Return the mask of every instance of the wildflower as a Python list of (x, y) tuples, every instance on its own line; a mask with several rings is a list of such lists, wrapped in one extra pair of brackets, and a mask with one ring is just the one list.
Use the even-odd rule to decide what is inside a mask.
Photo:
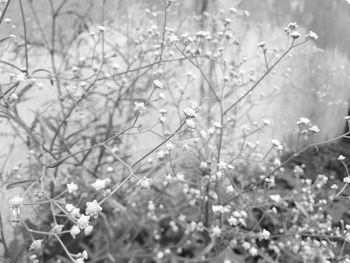
[(259, 239), (262, 240), (264, 239), (267, 240), (269, 239), (271, 234), (270, 233), (270, 232), (265, 229), (262, 229), (264, 230), (260, 233), (259, 234)]
[(293, 23), (289, 23), (287, 26), (288, 29), (291, 30), (297, 30), (295, 29), (299, 26), (294, 22)]
[(164, 257), (164, 253), (161, 251), (160, 250), (157, 254), (157, 258), (160, 259), (162, 259)]
[(84, 234), (87, 236), (91, 234), (93, 230), (93, 226), (91, 225), (89, 225), (85, 227), (84, 230)]
[(257, 256), (258, 255), (258, 251), (255, 247), (251, 247), (249, 250), (249, 254), (252, 256)]
[(188, 107), (183, 110), (183, 111), (186, 117), (186, 118), (190, 119), (188, 118), (195, 118), (197, 114), (195, 110), (189, 107)]
[(158, 80), (154, 80), (153, 83), (153, 87), (155, 88), (164, 89), (164, 87), (162, 83)]
[(193, 129), (193, 131), (196, 127), (196, 124), (194, 120), (192, 119), (186, 119), (186, 125), (187, 125), (189, 129)]
[(343, 181), (344, 183), (349, 184), (350, 182), (350, 176), (348, 176), (344, 178)]
[(270, 195), (270, 199), (275, 202), (278, 203), (282, 200), (280, 195), (276, 194), (277, 195)]
[(220, 129), (224, 126), (221, 125), (221, 123), (217, 122), (214, 122), (213, 125), (215, 128)]
[(228, 221), (229, 225), (233, 226), (237, 226), (239, 222), (238, 219), (233, 216), (230, 216), (228, 219)]
[(267, 119), (262, 119), (264, 125), (266, 126), (270, 126), (271, 125), (271, 121)]
[(70, 215), (76, 218), (79, 218), (81, 216), (80, 211), (80, 209), (75, 207), (74, 207), (72, 211), (71, 210)]
[(345, 156), (341, 155), (339, 155), (338, 158), (339, 161), (344, 161), (345, 160)]
[(91, 202), (87, 202), (86, 205), (87, 209), (86, 207), (86, 215), (91, 216), (93, 216), (95, 219), (98, 215), (98, 213), (102, 211), (102, 208), (97, 201), (98, 200), (94, 200)]
[(17, 101), (18, 99), (18, 95), (14, 92), (15, 93), (11, 93), (11, 95), (9, 97), (10, 101)]
[(90, 216), (84, 215), (85, 214), (81, 215), (77, 222), (77, 223), (79, 227), (79, 228), (83, 229), (87, 227), (89, 224)]
[(212, 232), (213, 236), (219, 237), (222, 231), (219, 226), (215, 226), (212, 228)]
[(73, 194), (75, 195), (78, 189), (78, 185), (73, 182), (69, 184), (67, 184), (67, 188), (68, 192)]
[(31, 245), (29, 249), (30, 250), (35, 250), (40, 249), (43, 241), (43, 239), (36, 239), (38, 240), (34, 240)]
[(146, 108), (144, 103), (142, 102), (135, 102), (135, 106), (134, 110), (140, 113), (144, 112), (144, 111)]
[(259, 43), (258, 44), (259, 49), (260, 48), (265, 49), (266, 43), (265, 42), (261, 42)]
[(51, 230), (51, 232), (55, 233), (59, 233), (63, 231), (62, 230), (64, 226), (65, 225), (62, 225), (58, 224), (54, 226)]
[(314, 133), (319, 133), (320, 131), (320, 129), (315, 125), (314, 125), (308, 129), (310, 130), (310, 131)]
[(18, 208), (22, 206), (24, 201), (24, 198), (20, 197), (17, 194), (16, 196), (12, 198), (9, 202), (11, 204), (12, 208)]
[(143, 177), (138, 181), (136, 185), (141, 189), (150, 189), (152, 180), (151, 178), (148, 178), (144, 176), (145, 177)]
[(314, 32), (313, 31), (309, 31), (309, 32), (305, 37), (306, 40), (317, 40), (318, 39), (318, 35)]
[(98, 30), (102, 32), (105, 32), (106, 28), (104, 26), (100, 25), (99, 27), (98, 25)]
[(74, 225), (73, 225), (70, 231), (70, 233), (74, 239), (77, 235), (81, 232), (81, 231), (79, 227), (80, 226)]
[(104, 189), (108, 184), (109, 186), (110, 180), (111, 179), (107, 178), (105, 179), (98, 179), (93, 183), (90, 185), (97, 191), (99, 191)]
[(350, 116), (346, 116), (343, 118), (347, 121), (350, 121)]
[(279, 147), (281, 146), (280, 142), (276, 139), (272, 139), (271, 142), (273, 146), (278, 148)]
[(308, 125), (310, 122), (311, 121), (307, 118), (303, 117), (301, 117), (297, 123), (298, 126), (304, 125)]

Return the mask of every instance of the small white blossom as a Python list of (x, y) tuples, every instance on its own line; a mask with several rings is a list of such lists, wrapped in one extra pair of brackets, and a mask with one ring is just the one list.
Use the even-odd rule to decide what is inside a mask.
[(89, 225), (90, 216), (84, 215), (85, 214), (81, 215), (79, 219), (78, 218), (77, 223), (79, 227), (79, 228), (83, 229)]
[(196, 128), (196, 124), (194, 120), (192, 119), (186, 119), (186, 124), (188, 127), (189, 128), (194, 130)]
[(217, 122), (214, 122), (213, 125), (215, 128), (220, 129), (224, 126), (221, 125), (221, 123)]
[(183, 110), (183, 111), (187, 119), (188, 118), (195, 118), (197, 114), (195, 110), (192, 108), (188, 107)]
[(24, 201), (24, 198), (20, 197), (17, 195), (15, 196), (11, 199), (10, 199), (9, 203), (11, 204), (12, 208), (18, 208), (22, 206)]
[(320, 131), (320, 129), (315, 125), (314, 125), (308, 129), (310, 130), (310, 131), (314, 133), (319, 133)]
[(265, 239), (265, 240), (269, 239), (271, 235), (270, 232), (265, 229), (262, 229), (264, 230), (260, 233), (259, 234), (259, 238), (260, 240)]
[(163, 84), (158, 80), (154, 80), (153, 83), (154, 88), (164, 89)]
[(135, 102), (135, 106), (134, 110), (138, 112), (142, 113), (144, 112), (146, 108), (144, 103), (142, 102)]
[(43, 239), (36, 239), (38, 240), (34, 240), (31, 245), (29, 249), (30, 250), (35, 250), (40, 249), (43, 241)]
[(96, 218), (98, 215), (98, 213), (102, 211), (102, 208), (97, 201), (98, 200), (94, 200), (91, 202), (87, 202), (86, 205), (86, 215), (91, 216)]
[(258, 250), (254, 247), (253, 247), (249, 249), (249, 254), (252, 256), (257, 256), (258, 254)]
[(70, 213), (72, 212), (75, 207), (73, 204), (67, 203), (65, 206), (66, 211)]
[(105, 32), (106, 29), (105, 26), (100, 25), (99, 27), (98, 25), (98, 30), (102, 32)]
[(93, 230), (93, 226), (91, 225), (89, 225), (85, 227), (84, 230), (84, 234), (87, 236), (91, 234)]
[(280, 142), (276, 139), (272, 139), (271, 142), (274, 147), (280, 147), (281, 146)]
[(74, 225), (73, 225), (70, 231), (70, 233), (74, 239), (77, 235), (81, 232), (81, 231), (79, 227), (80, 226)]
[(281, 196), (277, 194), (275, 195), (270, 195), (270, 199), (275, 202), (278, 203), (282, 200)]
[(344, 161), (345, 160), (345, 156), (341, 155), (339, 155), (338, 158), (339, 161)]
[(152, 179), (150, 178), (148, 178), (144, 176), (145, 177), (143, 177), (138, 181), (136, 185), (139, 187), (141, 188), (139, 189), (150, 189), (152, 181)]
[(266, 126), (270, 126), (271, 125), (271, 121), (267, 119), (262, 119), (264, 125)]
[(310, 39), (314, 40), (317, 40), (318, 39), (318, 35), (314, 32), (313, 31), (309, 31), (309, 32), (305, 37), (306, 40), (312, 40)]
[(111, 180), (108, 178), (104, 179), (98, 179), (93, 183), (90, 185), (97, 191), (99, 191), (105, 189), (109, 184)]
[(215, 237), (219, 237), (221, 235), (222, 231), (219, 226), (214, 226), (212, 229), (212, 235)]
[(344, 178), (343, 181), (344, 183), (349, 184), (350, 184), (350, 176), (348, 176)]
[(311, 121), (307, 118), (303, 117), (301, 117), (297, 123), (297, 125), (300, 125), (298, 126), (302, 125), (306, 125), (310, 124)]
[(75, 195), (78, 189), (78, 185), (73, 182), (69, 184), (67, 184), (67, 188), (68, 192), (73, 194)]

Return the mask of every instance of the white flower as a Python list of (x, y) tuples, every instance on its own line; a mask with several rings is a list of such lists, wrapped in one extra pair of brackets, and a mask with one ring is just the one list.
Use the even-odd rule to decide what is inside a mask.
[(87, 227), (89, 224), (90, 216), (87, 216), (83, 214), (84, 215), (81, 215), (77, 222), (77, 223), (79, 227), (79, 228), (83, 229)]
[(86, 207), (86, 215), (91, 216), (96, 218), (98, 215), (98, 213), (102, 211), (102, 208), (97, 201), (98, 200), (94, 200), (91, 202), (87, 202), (86, 205), (87, 209)]
[(59, 233), (62, 232), (63, 226), (64, 228), (64, 225), (58, 224), (54, 226), (51, 230), (51, 232), (55, 233)]
[(233, 186), (232, 185), (228, 185), (226, 188), (226, 193), (234, 193), (235, 192)]
[(264, 49), (266, 45), (266, 43), (264, 42), (260, 42), (259, 44), (258, 42), (258, 47), (261, 48), (263, 48)]
[(195, 110), (192, 108), (188, 107), (183, 110), (183, 111), (187, 119), (188, 118), (195, 118), (197, 114)]
[(40, 249), (43, 241), (43, 239), (36, 239), (38, 240), (34, 240), (31, 245), (29, 249), (29, 250), (33, 250)]
[(219, 226), (215, 226), (212, 228), (212, 232), (213, 236), (217, 236), (216, 237), (220, 236), (220, 235), (222, 231)]
[(70, 213), (70, 215), (76, 218), (79, 218), (81, 216), (80, 211), (80, 209), (75, 207)]
[(271, 142), (274, 147), (280, 147), (281, 146), (280, 142), (276, 139), (272, 139)]
[(350, 121), (350, 116), (346, 116), (343, 118), (347, 121)]
[(65, 206), (66, 211), (70, 213), (72, 212), (75, 207), (74, 205), (67, 203)]
[(350, 184), (350, 176), (348, 176), (344, 178), (343, 181), (344, 183), (349, 184)]
[(26, 75), (24, 73), (20, 73), (15, 76), (15, 81), (22, 82), (26, 80)]
[(224, 126), (221, 125), (221, 123), (217, 122), (214, 122), (213, 125), (215, 128), (220, 129)]
[(143, 113), (146, 108), (144, 103), (142, 102), (135, 102), (135, 106), (134, 110), (138, 112)]
[(101, 26), (98, 26), (99, 31), (104, 32), (105, 32), (106, 28), (104, 26), (100, 25)]
[(139, 187), (141, 188), (139, 189), (150, 189), (152, 181), (152, 179), (148, 178), (144, 176), (145, 177), (143, 177), (138, 181), (136, 185)]
[(243, 248), (247, 250), (251, 248), (251, 244), (246, 241), (244, 241), (242, 245)]
[(74, 225), (73, 225), (70, 231), (70, 233), (74, 239), (76, 236), (77, 235), (81, 232), (81, 231), (79, 227), (80, 226)]
[(315, 125), (314, 125), (308, 129), (310, 130), (310, 131), (314, 133), (319, 133), (320, 131), (320, 129)]
[(270, 126), (271, 125), (271, 121), (267, 119), (262, 119), (263, 122), (265, 126)]
[(249, 253), (251, 256), (255, 256), (258, 255), (258, 250), (254, 247), (253, 247), (249, 249)]
[(341, 155), (339, 155), (338, 158), (339, 161), (344, 161), (345, 160), (345, 156)]
[(233, 216), (230, 216), (228, 219), (228, 221), (229, 225), (233, 226), (237, 226), (239, 222), (238, 219)]
[(269, 239), (271, 235), (270, 232), (265, 229), (262, 229), (264, 230), (260, 233), (259, 234), (259, 238), (260, 240), (265, 239), (265, 240)]
[(109, 186), (110, 180), (111, 179), (107, 178), (105, 179), (98, 179), (93, 183), (90, 185), (97, 191), (99, 191), (104, 189), (108, 184)]
[(302, 117), (301, 117), (297, 123), (297, 125), (307, 125), (311, 122), (308, 118)]
[(306, 40), (312, 40), (310, 39), (314, 40), (317, 40), (318, 39), (318, 35), (314, 32), (313, 31), (309, 31), (309, 32), (305, 37)]
[(10, 100), (13, 101), (17, 101), (18, 99), (18, 95), (14, 92), (12, 93), (11, 94), (9, 97)]
[(163, 84), (158, 80), (154, 80), (153, 83), (154, 88), (164, 89)]
[(11, 204), (12, 208), (18, 208), (22, 206), (24, 201), (24, 198), (20, 197), (17, 195), (13, 197), (9, 202)]
[(196, 124), (194, 120), (192, 119), (186, 119), (186, 123), (188, 127), (188, 128), (193, 129), (197, 128), (196, 127)]
[(68, 192), (73, 194), (75, 195), (78, 189), (78, 185), (73, 182), (69, 184), (67, 184), (67, 188)]
[(275, 195), (270, 195), (270, 199), (275, 202), (278, 203), (282, 200), (281, 196), (277, 194)]
[(87, 236), (91, 234), (93, 230), (93, 226), (91, 225), (87, 225), (89, 226), (86, 226), (84, 230), (84, 234)]

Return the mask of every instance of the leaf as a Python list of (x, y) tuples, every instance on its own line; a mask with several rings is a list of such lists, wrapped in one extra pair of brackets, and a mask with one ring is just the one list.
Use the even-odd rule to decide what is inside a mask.
[(33, 179), (26, 179), (28, 180), (23, 180), (12, 183), (6, 185), (6, 189), (8, 190), (16, 187), (21, 186), (25, 184), (34, 182), (37, 180)]

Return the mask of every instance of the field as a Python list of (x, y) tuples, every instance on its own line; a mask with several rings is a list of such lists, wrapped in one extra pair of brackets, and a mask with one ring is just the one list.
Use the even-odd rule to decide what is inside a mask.
[[(346, 26), (350, 7), (347, 1), (306, 0), (282, 1), (137, 0), (2, 0), (0, 7), (0, 263), (141, 262), (285, 263), (323, 263), (350, 262), (349, 161), (349, 133), (350, 66), (347, 49), (350, 33)], [(332, 17), (323, 26), (325, 13)]]

